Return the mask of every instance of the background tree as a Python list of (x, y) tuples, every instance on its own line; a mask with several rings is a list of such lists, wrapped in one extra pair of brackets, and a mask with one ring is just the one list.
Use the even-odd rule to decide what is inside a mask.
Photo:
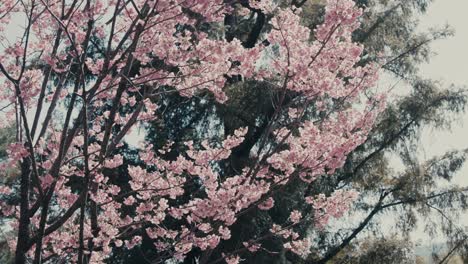
[(331, 263), (355, 263), (359, 264), (372, 263), (403, 263), (407, 264), (416, 262), (416, 258), (413, 245), (409, 241), (397, 238), (381, 239), (373, 237), (368, 237), (357, 246), (353, 246), (353, 244), (348, 245), (345, 249), (337, 255)]

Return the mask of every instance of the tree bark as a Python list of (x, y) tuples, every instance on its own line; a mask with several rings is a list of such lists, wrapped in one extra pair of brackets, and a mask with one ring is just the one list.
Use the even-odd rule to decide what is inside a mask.
[(30, 233), (29, 232), (30, 219), (29, 214), (29, 200), (30, 176), (31, 172), (29, 159), (25, 159), (21, 164), (21, 169), (20, 192), (20, 213), (17, 242), (15, 256), (15, 264), (22, 264), (26, 263), (27, 253), (29, 247), (28, 245)]

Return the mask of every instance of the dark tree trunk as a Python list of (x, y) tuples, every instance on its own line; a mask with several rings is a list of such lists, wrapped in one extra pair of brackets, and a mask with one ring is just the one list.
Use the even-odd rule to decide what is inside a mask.
[(20, 214), (18, 232), (18, 236), (16, 249), (15, 256), (15, 264), (22, 264), (26, 263), (26, 254), (28, 250), (29, 234), (30, 217), (29, 216), (29, 199), (30, 177), (31, 171), (30, 167), (30, 163), (29, 159), (25, 159), (21, 164), (20, 192)]

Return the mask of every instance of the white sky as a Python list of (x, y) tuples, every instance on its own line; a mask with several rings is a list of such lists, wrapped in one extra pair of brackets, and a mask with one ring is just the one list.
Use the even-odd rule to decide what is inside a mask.
[[(440, 81), (445, 89), (452, 84), (461, 87), (468, 86), (468, 16), (466, 12), (468, 8), (468, 0), (436, 0), (430, 5), (426, 14), (420, 16), (419, 30), (426, 31), (430, 28), (439, 28), (447, 24), (455, 30), (455, 36), (431, 43), (431, 47), (434, 54), (429, 63), (420, 66), (420, 71), (422, 77)], [(459, 116), (453, 124), (451, 131), (441, 131), (428, 128), (424, 129), (420, 140), (421, 148), (418, 158), (421, 163), (435, 156), (441, 155), (450, 150), (468, 148), (468, 112)], [(429, 235), (424, 230), (425, 218), (418, 218), (418, 228), (411, 233), (411, 239), (416, 245), (427, 246), (440, 246), (445, 239), (438, 235)], [(387, 235), (400, 233), (399, 229), (394, 227), (399, 216), (388, 213), (384, 213), (377, 216), (374, 221), (379, 221)], [(340, 228), (356, 226), (363, 218), (362, 214), (355, 217), (347, 218), (335, 221), (331, 226)], [(468, 186), (468, 162), (455, 177), (455, 182), (462, 186)], [(383, 89), (387, 89), (395, 84), (395, 79), (384, 73), (379, 84)], [(391, 95), (404, 95), (406, 87), (401, 81)], [(459, 225), (468, 230), (468, 212), (459, 219)], [(392, 165), (397, 172), (404, 168), (401, 163), (395, 160)], [(365, 231), (359, 235), (359, 239), (364, 239), (368, 236), (375, 236), (371, 233)], [(434, 213), (430, 218), (437, 220), (439, 216)]]
[[(435, 54), (429, 63), (421, 66), (421, 74), (425, 77), (442, 81), (445, 86), (452, 84), (459, 86), (468, 86), (468, 18), (467, 14), (468, 6), (468, 0), (437, 0), (429, 6), (428, 13), (421, 17), (421, 29), (426, 29), (432, 27), (448, 24), (455, 29), (455, 36), (450, 38), (434, 42), (431, 46)], [(450, 149), (457, 149), (468, 148), (468, 111), (453, 124), (452, 131), (443, 132), (427, 130), (423, 133), (422, 142), (424, 147), (426, 159), (441, 154)], [(468, 165), (465, 165), (456, 178), (456, 182), (468, 185)]]
[[(425, 64), (420, 67), (422, 77), (428, 78), (440, 81), (444, 87), (449, 87), (452, 83), (458, 87), (468, 87), (468, 16), (466, 12), (468, 9), (468, 0), (436, 0), (430, 5), (426, 14), (420, 16), (420, 30), (424, 31), (434, 27), (441, 27), (448, 23), (455, 31), (455, 36), (433, 42), (430, 47), (434, 53), (429, 63)], [(431, 129), (425, 129), (422, 134), (421, 140), (422, 150), (419, 157), (420, 163), (437, 155), (441, 155), (450, 150), (468, 148), (468, 111), (454, 122), (451, 131), (442, 131)], [(428, 245), (441, 242), (441, 237), (427, 235), (421, 225), (412, 235), (413, 241), (421, 245)], [(455, 177), (455, 182), (463, 186), (468, 186), (468, 163), (461, 170)], [(389, 231), (396, 231), (393, 227), (395, 218), (387, 214), (379, 217)], [(459, 221), (460, 225), (466, 229), (468, 226), (468, 214), (464, 214)], [(419, 223), (423, 223), (425, 219), (419, 219)]]

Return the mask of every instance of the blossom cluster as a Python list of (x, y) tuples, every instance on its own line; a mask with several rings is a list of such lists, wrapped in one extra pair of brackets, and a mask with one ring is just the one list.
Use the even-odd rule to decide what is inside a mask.
[[(15, 167), (26, 159), (30, 159), (31, 196), (24, 202), (27, 206), (1, 204), (2, 214), (19, 218), (26, 215), (30, 218), (27, 228), (33, 232), (26, 249), (22, 243), (9, 242), (13, 250), (25, 250), (30, 258), (60, 259), (79, 263), (79, 255), (86, 254), (92, 263), (103, 263), (116, 248), (125, 247), (130, 249), (143, 243), (142, 232), (151, 239), (157, 250), (181, 260), (193, 249), (214, 250), (222, 241), (231, 239), (231, 228), (240, 215), (250, 210), (270, 210), (275, 204), (272, 196), (279, 187), (298, 177), (308, 184), (342, 167), (348, 154), (364, 142), (381, 107), (372, 100), (362, 102), (362, 93), (376, 84), (378, 67), (376, 63), (360, 64), (363, 47), (351, 40), (352, 33), (359, 25), (358, 19), (363, 12), (350, 0), (328, 0), (324, 23), (312, 31), (300, 23), (300, 9), (281, 8), (272, 1), (249, 1), (250, 8), (271, 15), (269, 30), (253, 48), (245, 48), (239, 39), (229, 41), (211, 36), (200, 24), (221, 24), (226, 14), (233, 11), (227, 0), (135, 0), (130, 2), (117, 0), (94, 0), (81, 5), (73, 1), (28, 1), (20, 6), (9, 0), (0, 2), (0, 42), (5, 39), (4, 26), (17, 14), (29, 16), (26, 35), (30, 36), (26, 42), (22, 39), (12, 41), (0, 55), (3, 87), (0, 100), (12, 104), (5, 114), (10, 124), (29, 117), (26, 112), (34, 113), (34, 119), (16, 125), (24, 126), (24, 140), (10, 145), (7, 160), (1, 164), (0, 169)], [(175, 92), (184, 97), (192, 97), (207, 92), (218, 105), (229, 101), (226, 94), (227, 78), (240, 75), (242, 80), (268, 81), (279, 94), (290, 92), (304, 98), (302, 109), (314, 104), (328, 113), (320, 120), (306, 120), (303, 110), (279, 105), (277, 111), (287, 116), (288, 122), (273, 125), (262, 139), (274, 138), (256, 153), (251, 155), (252, 163), (228, 178), (217, 166), (221, 161), (228, 161), (234, 150), (243, 143), (249, 132), (247, 128), (239, 128), (218, 142), (203, 141), (200, 145), (192, 141), (182, 142), (186, 149), (170, 160), (165, 154), (171, 152), (171, 143), (160, 149), (146, 143), (137, 148), (140, 165), (126, 165), (125, 156), (117, 151), (133, 129), (158, 121), (162, 106), (161, 94)], [(337, 191), (330, 196), (307, 197), (306, 201), (315, 209), (314, 218), (317, 226), (324, 227), (331, 217), (340, 218), (357, 196), (354, 192)], [(283, 239), (285, 248), (305, 258), (310, 252), (310, 239), (295, 232), (293, 228), (307, 216), (293, 210), (289, 218), (290, 226), (273, 225), (269, 232)], [(260, 241), (244, 241), (246, 251), (255, 252), (261, 249)], [(125, 176), (107, 172), (125, 170), (129, 186), (118, 185), (116, 178)], [(239, 263), (240, 256), (226, 252), (225, 261), (230, 264)], [(265, 56), (271, 56), (267, 67), (259, 65), (258, 61)], [(341, 106), (354, 103), (366, 105), (360, 109)], [(24, 228), (24, 222), (13, 221), (14, 229)], [(338, 102), (338, 107), (327, 107), (326, 100)], [(0, 193), (10, 195), (12, 190), (2, 187)], [(194, 193), (187, 192), (188, 186), (197, 189)], [(71, 186), (77, 182), (83, 183), (77, 188)], [(34, 252), (35, 245), (40, 245), (41, 250)], [(168, 222), (179, 223), (175, 226), (167, 226)]]

